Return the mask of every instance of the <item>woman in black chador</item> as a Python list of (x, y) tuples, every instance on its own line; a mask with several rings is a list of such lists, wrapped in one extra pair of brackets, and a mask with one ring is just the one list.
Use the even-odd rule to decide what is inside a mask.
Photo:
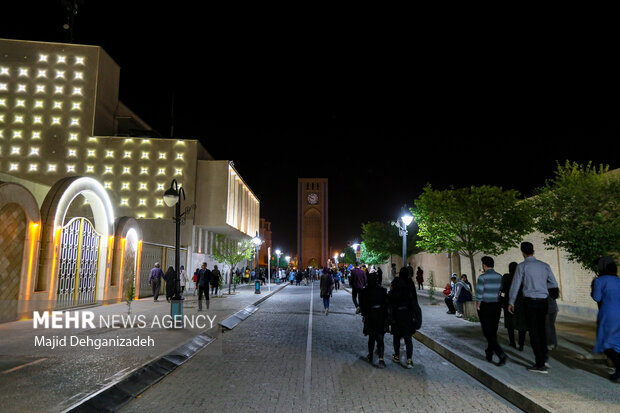
[(173, 267), (171, 265), (166, 272), (164, 276), (164, 279), (166, 283), (166, 298), (168, 302), (169, 302), (174, 295), (175, 289), (176, 277), (176, 273)]
[(360, 308), (364, 323), (363, 335), (368, 335), (368, 360), (372, 365), (373, 361), (373, 354), (376, 341), (379, 360), (377, 366), (382, 369), (386, 366), (384, 360), (384, 335), (386, 331), (387, 313), (387, 290), (379, 285), (379, 277), (377, 273), (369, 273), (367, 286), (361, 291), (360, 298)]
[(417, 298), (416, 288), (412, 279), (408, 277), (409, 274), (407, 268), (403, 267), (399, 273), (399, 277), (395, 278), (392, 283), (391, 290), (388, 294), (388, 300), (391, 312), (389, 319), (393, 336), (394, 353), (393, 358), (393, 362), (400, 363), (400, 343), (401, 337), (405, 341), (407, 361), (406, 362), (406, 368), (413, 368), (412, 355), (413, 351), (412, 336), (421, 326), (422, 320), (422, 315)]

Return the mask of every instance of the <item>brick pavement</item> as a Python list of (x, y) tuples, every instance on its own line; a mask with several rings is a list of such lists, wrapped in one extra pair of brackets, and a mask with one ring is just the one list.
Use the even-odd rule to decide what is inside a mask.
[[(189, 361), (125, 407), (122, 411), (131, 412), (155, 410), (234, 412), (406, 412), (415, 411), (459, 412), (483, 411), (504, 412), (516, 409), (429, 349), (414, 341), (414, 369), (408, 370), (387, 360), (387, 369), (377, 369), (361, 359), (367, 348), (367, 339), (362, 334), (361, 316), (355, 315), (350, 295), (343, 290), (333, 293), (330, 316), (325, 316), (318, 292), (318, 282), (314, 289), (310, 393), (305, 395), (307, 329), (311, 287), (289, 287), (263, 303), (257, 312), (233, 330), (218, 337), (219, 347), (208, 346)], [(386, 357), (391, 357), (392, 337), (386, 334)]]
[[(61, 411), (97, 390), (106, 387), (134, 369), (170, 351), (205, 330), (198, 328), (175, 329), (155, 328), (136, 329), (132, 328), (99, 328), (91, 329), (33, 330), (32, 320), (0, 324), (0, 406), (2, 411)], [(94, 338), (134, 338), (138, 335), (153, 337), (155, 347), (103, 347), (98, 350), (91, 347), (65, 347), (53, 349), (34, 346), (34, 337), (41, 334), (50, 337), (55, 334), (65, 336), (75, 335), (81, 337), (90, 336)], [(215, 328), (208, 333), (217, 334), (217, 323), (227, 316), (254, 302), (269, 293), (263, 286), (262, 295), (255, 295), (252, 287), (243, 287), (236, 295), (219, 298), (212, 297), (210, 310), (200, 313), (216, 317)], [(155, 303), (150, 297), (132, 303), (132, 315), (145, 315), (150, 319), (155, 315), (162, 316), (170, 313), (170, 305), (165, 300)], [(98, 315), (127, 314), (127, 307), (125, 303), (87, 308)], [(185, 306), (185, 315), (198, 314), (196, 297), (188, 294)], [(213, 350), (217, 349), (218, 344), (214, 344)], [(35, 364), (24, 365), (30, 362)]]

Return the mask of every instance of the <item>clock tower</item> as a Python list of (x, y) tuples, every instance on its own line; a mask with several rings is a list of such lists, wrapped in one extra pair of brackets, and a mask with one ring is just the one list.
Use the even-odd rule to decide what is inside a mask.
[(297, 249), (299, 268), (305, 268), (311, 266), (314, 268), (327, 266), (328, 258), (328, 178), (298, 178), (298, 244)]

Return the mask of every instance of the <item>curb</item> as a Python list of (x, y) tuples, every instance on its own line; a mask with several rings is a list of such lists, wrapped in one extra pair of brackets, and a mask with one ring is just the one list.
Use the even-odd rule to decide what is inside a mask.
[[(530, 413), (551, 413), (553, 409), (525, 395), (509, 385), (504, 383), (446, 347), (418, 330), (414, 335), (415, 339), (420, 342), (475, 379), (498, 395), (522, 410)], [(348, 288), (344, 288), (347, 292), (352, 293)]]
[(258, 310), (258, 306), (273, 295), (278, 292), (285, 288), (289, 284), (285, 284), (285, 285), (273, 291), (268, 293), (268, 294), (252, 304), (242, 309), (223, 320), (218, 324), (222, 327), (222, 331), (226, 331), (231, 330)]
[(449, 349), (418, 330), (414, 335), (414, 338), (429, 348), (484, 385), (497, 394), (522, 410), (527, 412), (538, 413), (550, 413), (554, 410), (533, 399), (507, 384), (506, 384)]
[[(162, 356), (155, 359), (135, 369), (116, 382), (105, 388), (93, 393), (62, 411), (75, 413), (90, 412), (116, 412), (146, 390), (164, 378), (216, 339), (205, 333), (201, 333)], [(254, 307), (256, 312), (258, 305), (276, 293), (284, 289), (286, 285), (271, 292), (247, 307)]]

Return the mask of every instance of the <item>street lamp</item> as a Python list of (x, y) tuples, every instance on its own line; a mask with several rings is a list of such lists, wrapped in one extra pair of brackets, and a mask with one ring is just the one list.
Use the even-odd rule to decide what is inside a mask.
[[(253, 243), (255, 247), (256, 262), (255, 271), (255, 277), (259, 278), (259, 258), (258, 254), (259, 248), (262, 244), (263, 242), (260, 238), (257, 231), (255, 236), (252, 240)], [(260, 294), (260, 280), (255, 280), (255, 294)]]
[(337, 271), (338, 268), (338, 260), (339, 254), (336, 252), (334, 255), (334, 260), (336, 268)]
[(399, 220), (391, 223), (399, 229), (399, 235), (403, 237), (403, 267), (407, 266), (406, 265), (407, 255), (407, 236), (408, 232), (407, 227), (411, 224), (413, 220), (413, 216), (407, 210), (405, 205), (401, 211), (401, 216)]
[(356, 256), (356, 263), (359, 263), (361, 256), (361, 247), (359, 251), (358, 252), (358, 247), (360, 247), (360, 244), (356, 243), (352, 243), (351, 247), (354, 251)]
[(279, 265), (280, 255), (282, 254), (281, 250), (277, 249), (276, 248), (275, 253), (277, 257), (276, 264), (276, 276), (278, 280), (280, 276), (280, 270)]
[(178, 318), (182, 318), (183, 314), (183, 298), (180, 292), (180, 226), (186, 214), (192, 208), (188, 208), (182, 215), (181, 210), (181, 194), (185, 200), (185, 192), (183, 187), (179, 187), (176, 179), (172, 179), (170, 188), (165, 191), (163, 198), (165, 204), (169, 207), (175, 207), (175, 215), (173, 219), (175, 223), (176, 230), (175, 245), (175, 263), (176, 279), (174, 291), (174, 295), (171, 299), (171, 315), (173, 322)]

